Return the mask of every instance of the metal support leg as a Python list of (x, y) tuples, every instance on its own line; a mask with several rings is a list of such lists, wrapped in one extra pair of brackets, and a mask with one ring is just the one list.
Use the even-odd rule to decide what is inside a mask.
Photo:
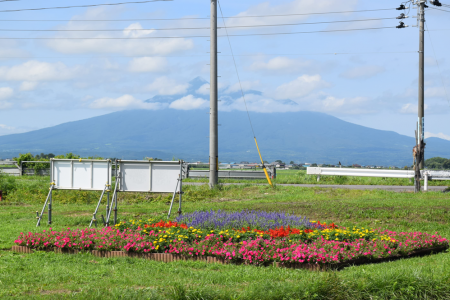
[(118, 224), (117, 223), (117, 218), (118, 208), (117, 193), (116, 196), (114, 210), (114, 225)]
[(428, 173), (425, 172), (424, 175), (424, 191), (427, 192), (428, 190)]
[(51, 188), (50, 194), (50, 198), (48, 206), (48, 225), (51, 225), (52, 223), (52, 190)]
[(90, 229), (93, 223), (95, 223), (96, 228), (97, 226), (97, 219), (96, 215), (98, 212), (99, 208), (101, 204), (102, 199), (106, 190), (109, 188), (108, 185), (106, 185), (102, 193), (96, 208), (89, 226)]
[(320, 175), (318, 175), (317, 178), (317, 182), (321, 181), (320, 180)]
[(183, 195), (182, 188), (182, 176), (180, 176), (179, 185), (180, 185), (179, 194), (179, 205), (178, 214), (181, 215), (182, 213), (182, 193)]
[(40, 223), (44, 212), (48, 202), (52, 193), (53, 188), (53, 184), (50, 188), (50, 190), (45, 202), (43, 206), (42, 210), (40, 214), (37, 212), (36, 211), (37, 217), (36, 217), (38, 220), (36, 226), (36, 227), (40, 226)]
[[(106, 226), (109, 226), (110, 219), (112, 210), (113, 210), (113, 206), (116, 201), (117, 203), (117, 193), (118, 183), (116, 179), (115, 191), (114, 189), (114, 191), (111, 202), (109, 209), (108, 214), (106, 217)], [(117, 209), (117, 204), (116, 202), (115, 206)]]
[(110, 199), (108, 196), (106, 206), (106, 215), (108, 218), (109, 214), (109, 209), (110, 203)]
[(174, 201), (178, 187), (179, 183), (179, 181), (178, 179), (177, 184), (175, 190), (173, 194), (173, 196), (171, 202), (171, 203), (168, 214), (168, 220), (170, 217), (173, 206)]

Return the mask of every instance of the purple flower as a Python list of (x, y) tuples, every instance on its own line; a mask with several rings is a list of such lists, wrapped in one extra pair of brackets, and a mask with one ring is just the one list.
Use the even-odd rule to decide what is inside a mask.
[(176, 218), (176, 222), (183, 223), (196, 228), (209, 229), (229, 229), (247, 227), (264, 230), (273, 229), (281, 227), (291, 227), (301, 229), (315, 228), (318, 226), (308, 221), (307, 217), (301, 217), (282, 212), (274, 212), (254, 211), (244, 210), (240, 212), (228, 212), (220, 210), (216, 211), (210, 210), (212, 211), (198, 211), (188, 214), (182, 215)]

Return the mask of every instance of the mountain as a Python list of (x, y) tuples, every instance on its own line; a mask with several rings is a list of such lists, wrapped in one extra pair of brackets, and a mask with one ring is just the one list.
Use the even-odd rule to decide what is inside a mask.
[[(86, 156), (95, 155), (128, 159), (141, 159), (146, 156), (170, 159), (174, 156), (187, 161), (208, 161), (209, 145), (208, 141), (209, 129), (209, 114), (207, 109), (183, 111), (170, 109), (157, 110), (159, 111), (139, 110), (122, 111), (25, 133), (0, 136), (0, 156), (6, 158), (25, 152), (62, 154), (72, 152)], [(288, 113), (251, 113), (252, 121), (264, 159), (268, 161), (276, 160), (324, 163), (349, 163), (404, 166), (413, 164), (412, 149), (415, 142), (413, 138), (392, 132), (373, 129), (353, 124), (323, 113), (311, 112), (292, 112)], [(219, 112), (219, 161), (258, 161), (258, 156), (246, 112)], [(450, 157), (450, 141), (430, 137), (427, 141), (426, 154), (427, 158), (436, 156)]]

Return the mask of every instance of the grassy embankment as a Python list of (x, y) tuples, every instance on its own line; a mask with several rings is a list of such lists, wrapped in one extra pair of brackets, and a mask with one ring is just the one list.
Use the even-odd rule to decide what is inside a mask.
[[(51, 298), (102, 299), (106, 298), (135, 299), (354, 299), (450, 299), (450, 253), (445, 253), (419, 258), (407, 259), (386, 263), (347, 268), (341, 271), (316, 273), (311, 271), (229, 265), (210, 265), (199, 262), (176, 262), (168, 264), (129, 258), (105, 259), (96, 258), (88, 254), (70, 256), (51, 253), (17, 254), (7, 251), (19, 233), (23, 232), (49, 229), (47, 225), (35, 229), (35, 211), (40, 210), (47, 186), (45, 180), (19, 180), (20, 187), (9, 194), (7, 200), (0, 204), (0, 256), (0, 298)], [(278, 186), (275, 190), (265, 186), (227, 186), (211, 191), (204, 186), (186, 186), (184, 211), (219, 209), (231, 210), (252, 209), (271, 211), (285, 211), (308, 217), (312, 220), (332, 221), (342, 226), (359, 226), (390, 229), (398, 231), (421, 231), (432, 233), (437, 232), (450, 239), (450, 202), (450, 194), (433, 192), (420, 194), (373, 191), (338, 190), (314, 188), (284, 187)], [(99, 192), (56, 191), (54, 205), (54, 229), (87, 227)], [(145, 194), (120, 194), (119, 215), (121, 219), (143, 219), (151, 216), (164, 218), (168, 208), (168, 195), (150, 197)], [(36, 191), (40, 191), (40, 198), (32, 195)]]

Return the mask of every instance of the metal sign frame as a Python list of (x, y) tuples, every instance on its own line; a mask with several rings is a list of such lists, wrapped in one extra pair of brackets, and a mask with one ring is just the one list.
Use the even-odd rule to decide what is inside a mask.
[[(54, 186), (54, 189), (65, 190), (75, 190), (98, 191), (102, 191), (104, 188), (104, 184), (109, 185), (111, 184), (112, 170), (112, 164), (111, 160), (103, 160), (81, 159), (50, 159), (50, 177), (51, 181)], [(89, 172), (90, 178), (89, 180), (90, 184), (90, 188), (82, 187), (77, 187), (75, 183), (76, 178), (75, 174), (76, 168), (81, 164), (85, 165), (90, 163), (90, 168)], [(60, 186), (56, 174), (57, 172), (55, 164), (59, 162), (66, 162), (70, 163), (70, 187), (66, 186)], [(94, 175), (95, 169), (94, 164), (106, 164), (107, 170), (107, 175), (106, 182), (100, 186), (96, 187), (94, 186), (95, 174)]]
[[(160, 166), (170, 166), (177, 175), (176, 180), (174, 177), (174, 186), (176, 181), (182, 174), (182, 165), (181, 161), (148, 161), (126, 160), (118, 160), (120, 175), (120, 182), (118, 190), (120, 192), (142, 192), (163, 193), (174, 192), (174, 187), (161, 187), (162, 183), (157, 184), (156, 180), (160, 177), (156, 174), (159, 171), (157, 167)], [(131, 166), (133, 165), (143, 167), (140, 171), (144, 180), (141, 184), (149, 188), (136, 188), (136, 186), (129, 188), (127, 186), (127, 166)], [(137, 174), (130, 175), (130, 179)], [(137, 168), (135, 172), (139, 172)], [(133, 168), (128, 168), (131, 170)]]
[[(52, 224), (52, 196), (53, 190), (59, 189), (62, 190), (76, 190), (99, 191), (103, 191), (99, 201), (99, 205), (106, 191), (108, 196), (107, 211), (108, 215), (109, 199), (109, 189), (111, 185), (112, 165), (111, 160), (103, 160), (81, 159), (50, 159), (50, 177), (51, 181), (50, 186), (50, 190), (43, 206), (42, 210), (40, 214), (36, 210), (36, 216), (37, 222), (36, 227), (40, 226), (41, 221), (46, 208), (48, 203), (48, 225)], [(74, 187), (74, 165), (78, 163), (84, 163), (82, 164), (90, 163), (90, 188), (78, 187)], [(70, 169), (71, 175), (70, 183), (71, 187), (58, 187), (55, 181), (55, 162), (70, 162), (71, 170)], [(94, 188), (94, 163), (106, 163), (107, 167), (107, 175), (106, 182), (103, 186), (103, 188)], [(93, 221), (96, 222), (96, 214), (98, 210), (98, 205), (95, 213), (94, 214)], [(92, 226), (92, 220), (91, 223)]]
[[(106, 215), (106, 220), (102, 219), (105, 226), (109, 226), (112, 212), (114, 212), (114, 224), (117, 224), (118, 201), (117, 196), (119, 192), (142, 192), (165, 193), (173, 193), (172, 199), (168, 215), (170, 217), (176, 194), (179, 194), (179, 206), (178, 213), (181, 214), (183, 169), (183, 161), (147, 161), (125, 160), (115, 160), (116, 182), (111, 201), (110, 200), (112, 169), (112, 164), (111, 160), (67, 159), (52, 159), (50, 162), (51, 166), (50, 171), (51, 184), (49, 193), (40, 214), (36, 212), (38, 221), (36, 226), (39, 226), (48, 203), (48, 224), (52, 224), (52, 192), (57, 189), (64, 190), (75, 190), (102, 191), (101, 195), (90, 223), (90, 228), (93, 224), (97, 225), (97, 214), (104, 195), (107, 194)], [(148, 165), (149, 185), (148, 190), (130, 190), (125, 188), (126, 180), (126, 174), (124, 174), (126, 164), (132, 165), (134, 164), (144, 166)], [(178, 174), (174, 190), (172, 188), (153, 188), (153, 180), (156, 176), (152, 173), (156, 170), (153, 166), (165, 166), (175, 166)], [(85, 164), (90, 162), (90, 180), (91, 188), (79, 187), (74, 186), (74, 175), (75, 165), (80, 162)], [(56, 179), (55, 162), (70, 162), (70, 187), (66, 186), (57, 186)], [(102, 189), (94, 187), (94, 163), (107, 163), (107, 181)], [(172, 171), (176, 169), (172, 168)]]

